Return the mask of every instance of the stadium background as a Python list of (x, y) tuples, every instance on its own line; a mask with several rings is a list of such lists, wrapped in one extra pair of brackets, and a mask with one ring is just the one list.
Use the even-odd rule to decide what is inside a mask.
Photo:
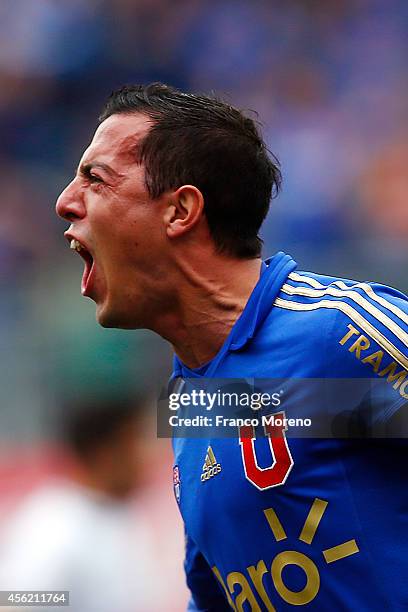
[[(408, 291), (408, 115), (407, 98), (408, 4), (403, 0), (302, 0), (278, 1), (131, 0), (2, 0), (0, 7), (0, 122), (1, 138), (0, 307), (1, 401), (0, 424), (0, 535), (16, 505), (63, 461), (57, 434), (61, 413), (89, 396), (127, 398), (137, 393), (146, 396), (142, 440), (146, 458), (141, 467), (144, 477), (135, 502), (158, 532), (159, 544), (149, 552), (157, 564), (157, 589), (166, 592), (168, 610), (178, 610), (186, 595), (183, 589), (181, 526), (171, 496), (171, 459), (168, 442), (155, 440), (155, 395), (171, 369), (171, 352), (164, 342), (150, 333), (99, 329), (94, 322), (94, 304), (79, 297), (82, 262), (69, 251), (62, 235), (64, 224), (55, 218), (53, 206), (60, 191), (71, 178), (79, 158), (92, 135), (99, 111), (109, 91), (123, 83), (159, 80), (193, 91), (216, 91), (241, 108), (258, 110), (268, 145), (281, 161), (284, 179), (283, 194), (274, 202), (263, 232), (265, 256), (282, 249), (293, 255), (303, 269), (361, 279), (375, 279)], [(172, 569), (170, 590), (164, 586), (163, 555)]]

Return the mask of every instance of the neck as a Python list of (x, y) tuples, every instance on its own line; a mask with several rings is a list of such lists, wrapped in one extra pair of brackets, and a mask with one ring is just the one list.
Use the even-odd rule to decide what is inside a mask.
[(259, 279), (262, 259), (239, 260), (217, 255), (210, 262), (204, 258), (193, 260), (186, 258), (179, 262), (179, 280), (176, 293), (177, 297), (174, 301), (174, 307), (161, 315), (152, 328), (172, 344), (179, 358), (190, 368), (196, 368), (211, 360), (218, 352), (232, 328), (244, 309), (250, 295)]

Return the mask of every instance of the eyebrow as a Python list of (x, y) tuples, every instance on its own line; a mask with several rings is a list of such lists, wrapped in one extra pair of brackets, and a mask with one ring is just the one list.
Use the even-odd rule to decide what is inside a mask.
[(86, 163), (80, 164), (79, 171), (83, 176), (88, 176), (90, 172), (94, 168), (100, 168), (104, 170), (114, 178), (119, 178), (122, 176), (105, 163), (101, 162), (90, 162)]

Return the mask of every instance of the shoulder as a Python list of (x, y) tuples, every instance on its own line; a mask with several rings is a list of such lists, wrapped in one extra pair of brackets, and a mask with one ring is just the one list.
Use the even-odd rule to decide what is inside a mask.
[(349, 378), (376, 379), (385, 383), (391, 395), (386, 401), (396, 406), (405, 403), (408, 397), (408, 297), (397, 290), (375, 282), (362, 282), (297, 271), (289, 274), (274, 304), (286, 319), (280, 327), (293, 330), (299, 349), (306, 348), (305, 353), (312, 346), (318, 347), (313, 352), (313, 359), (324, 365), (325, 375), (332, 378)]
[[(311, 311), (321, 309), (335, 310), (350, 313), (350, 307), (354, 307), (357, 311), (362, 310), (375, 315), (379, 314), (373, 310), (390, 312), (407, 326), (408, 320), (408, 297), (399, 291), (387, 286), (372, 282), (363, 282), (306, 272), (290, 272), (282, 288), (275, 305), (285, 308), (302, 311)], [(288, 302), (292, 302), (292, 307)]]
[(49, 546), (57, 546), (63, 542), (67, 543), (78, 528), (78, 521), (85, 516), (84, 508), (85, 504), (75, 487), (69, 483), (57, 483), (44, 486), (25, 497), (17, 508), (8, 526), (9, 535), (13, 533), (16, 539), (24, 538), (31, 539), (35, 541), (44, 539), (44, 546), (46, 540)]
[(387, 344), (386, 340), (394, 340), (401, 349), (401, 344), (408, 347), (408, 298), (402, 292), (387, 286), (370, 282), (362, 282), (319, 275), (308, 272), (291, 272), (288, 277), (275, 304), (276, 306), (300, 312), (329, 311), (332, 317), (337, 323), (349, 321), (359, 326), (373, 339)]
[(314, 274), (309, 272), (291, 272), (288, 277), (275, 303), (277, 307), (300, 314), (299, 323), (303, 323), (307, 328), (308, 323), (319, 327), (323, 320), (329, 320), (325, 328), (328, 346), (332, 356), (338, 351), (343, 355), (343, 348), (352, 353), (359, 360), (368, 363), (367, 357), (375, 351), (377, 358), (389, 356), (401, 368), (408, 369), (407, 349), (408, 345), (408, 298), (402, 292), (387, 286), (370, 282), (359, 282)]

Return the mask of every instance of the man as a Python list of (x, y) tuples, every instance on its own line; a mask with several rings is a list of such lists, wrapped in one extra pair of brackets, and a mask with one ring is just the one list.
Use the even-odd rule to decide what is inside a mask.
[[(139, 407), (132, 402), (101, 400), (97, 403), (84, 401), (71, 410), (61, 428), (61, 436), (66, 460), (64, 473), (49, 480), (26, 497), (5, 527), (0, 556), (0, 589), (64, 590), (69, 592), (71, 612), (131, 612), (162, 609), (160, 605), (151, 605), (156, 591), (154, 581), (154, 561), (151, 557), (153, 538), (152, 527), (141, 510), (138, 496), (141, 492), (140, 473), (141, 448)], [(50, 610), (60, 610), (58, 606), (51, 606)]]
[[(282, 252), (262, 263), (258, 231), (268, 211), (271, 194), (280, 188), (280, 173), (275, 159), (269, 155), (254, 122), (230, 106), (212, 98), (182, 93), (163, 85), (125, 87), (113, 93), (105, 107), (92, 142), (82, 157), (76, 176), (57, 201), (57, 213), (72, 224), (65, 235), (85, 261), (81, 292), (96, 302), (98, 322), (105, 327), (150, 328), (171, 342), (175, 350), (174, 378), (201, 380), (219, 378), (286, 379), (367, 378), (384, 383), (383, 401), (357, 413), (357, 424), (369, 414), (363, 427), (374, 427), (396, 417), (408, 398), (407, 353), (408, 300), (404, 295), (387, 287), (298, 272), (294, 261)], [(407, 547), (403, 537), (405, 491), (402, 474), (402, 451), (398, 440), (388, 442), (317, 438), (289, 438), (267, 429), (263, 439), (251, 427), (239, 430), (239, 438), (175, 439), (174, 485), (187, 532), (185, 569), (192, 594), (189, 610), (287, 610), (303, 605), (312, 610), (381, 610), (386, 606), (402, 609), (408, 605), (407, 586), (399, 577)], [(306, 414), (310, 393), (294, 406)], [(354, 427), (346, 420), (346, 431)]]

